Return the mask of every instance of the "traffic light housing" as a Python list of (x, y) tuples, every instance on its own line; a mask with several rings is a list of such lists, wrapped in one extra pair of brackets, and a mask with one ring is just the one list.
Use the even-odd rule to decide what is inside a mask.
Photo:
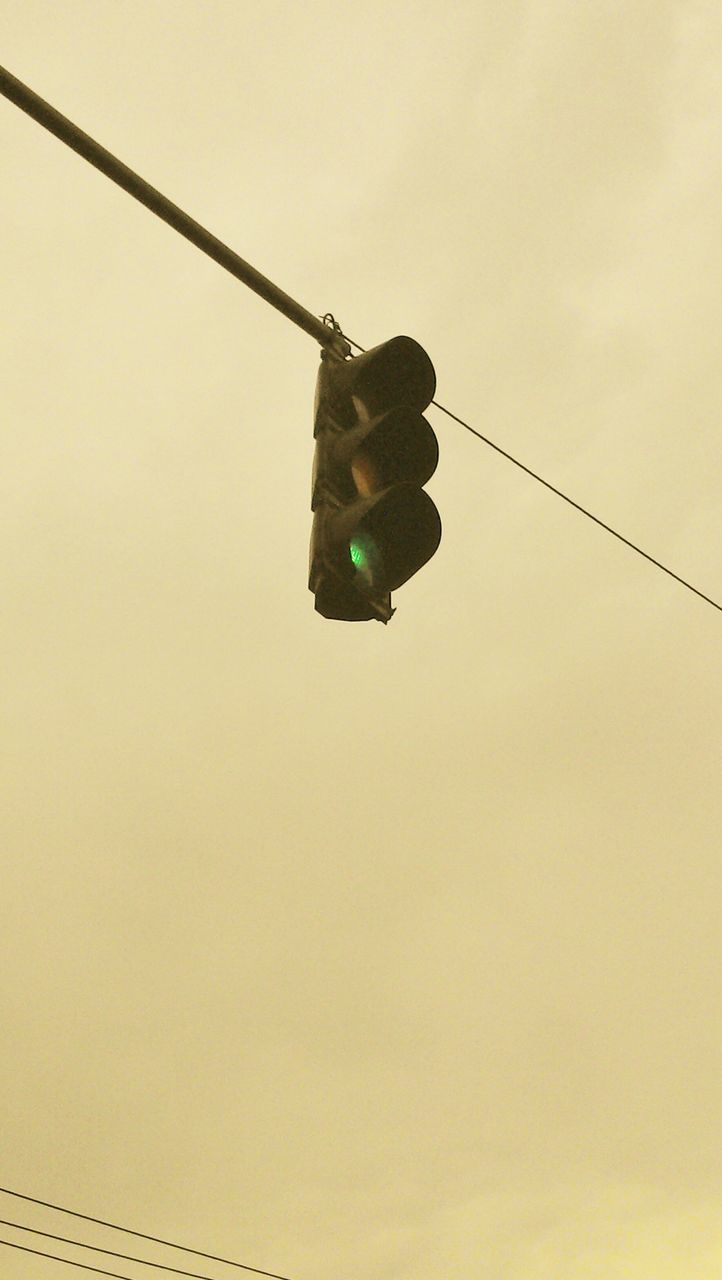
[(344, 360), (332, 352), (324, 350), (317, 380), (314, 426), (316, 442), (312, 489), (313, 528), (311, 541), (309, 586), (315, 597), (315, 607), (324, 617), (349, 621), (377, 619), (385, 623), (392, 617), (391, 593), (412, 577), (434, 554), (441, 538), (441, 521), (435, 505), (422, 487), (432, 475), (438, 462), (438, 442), (423, 413), (435, 394), (436, 380), (432, 362), (421, 346), (412, 339), (401, 335), (359, 356)]

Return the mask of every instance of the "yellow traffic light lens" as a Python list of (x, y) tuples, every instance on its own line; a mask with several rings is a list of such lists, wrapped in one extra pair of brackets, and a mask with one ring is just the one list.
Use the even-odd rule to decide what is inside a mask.
[(364, 496), (369, 496), (374, 492), (382, 487), (378, 470), (372, 458), (362, 448), (353, 458), (351, 464), (351, 473), (358, 493)]

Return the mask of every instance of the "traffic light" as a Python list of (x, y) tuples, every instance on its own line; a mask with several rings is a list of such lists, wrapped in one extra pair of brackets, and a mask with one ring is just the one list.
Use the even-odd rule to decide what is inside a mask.
[(315, 609), (327, 618), (351, 621), (376, 619), (387, 623), (393, 612), (390, 593), (412, 577), (434, 554), (441, 538), (441, 521), (434, 503), (422, 487), (434, 473), (438, 460), (438, 443), (431, 427), (422, 414), (433, 398), (436, 385), (434, 367), (424, 349), (412, 339), (400, 335), (359, 356), (345, 360), (327, 350), (323, 351), (316, 391), (314, 434), (316, 441), (312, 488), (313, 531), (311, 541), (309, 586), (315, 597)]

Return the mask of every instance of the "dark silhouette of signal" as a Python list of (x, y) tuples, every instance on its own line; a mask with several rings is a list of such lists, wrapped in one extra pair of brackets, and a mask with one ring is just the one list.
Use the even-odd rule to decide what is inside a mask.
[(410, 337), (398, 336), (357, 357), (344, 360), (324, 350), (317, 380), (314, 429), (316, 441), (312, 491), (313, 528), (311, 541), (309, 586), (315, 597), (315, 608), (326, 618), (353, 621), (376, 619), (387, 623), (393, 612), (390, 594), (408, 580), (435, 554), (441, 538), (441, 520), (435, 505), (423, 487), (435, 470), (439, 455), (437, 439), (423, 412), (435, 396), (436, 378), (432, 362), (421, 346)]

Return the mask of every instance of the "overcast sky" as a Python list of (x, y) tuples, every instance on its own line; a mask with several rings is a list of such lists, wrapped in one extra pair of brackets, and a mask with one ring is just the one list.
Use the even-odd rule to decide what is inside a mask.
[[(722, 1272), (722, 740), (721, 615), (433, 409), (441, 462), (429, 486), (445, 528), (439, 552), (397, 595), (390, 625), (324, 621), (306, 590), (316, 344), (9, 103), (0, 105), (3, 407), (0, 512), (3, 767), (0, 986), (1, 1185), (301, 1280), (710, 1280)], [(722, 601), (722, 239), (722, 10), (715, 0), (473, 0), (343, 4), (333, 0), (3, 0), (2, 63), (317, 315), (329, 311), (363, 347), (408, 333), (432, 356), (442, 403), (717, 601)], [(100, 1231), (0, 1195), (0, 1217), (135, 1252)], [(0, 1270), (10, 1280), (49, 1280), (72, 1269), (4, 1248)], [(0, 1237), (61, 1253), (62, 1247), (4, 1228)]]

